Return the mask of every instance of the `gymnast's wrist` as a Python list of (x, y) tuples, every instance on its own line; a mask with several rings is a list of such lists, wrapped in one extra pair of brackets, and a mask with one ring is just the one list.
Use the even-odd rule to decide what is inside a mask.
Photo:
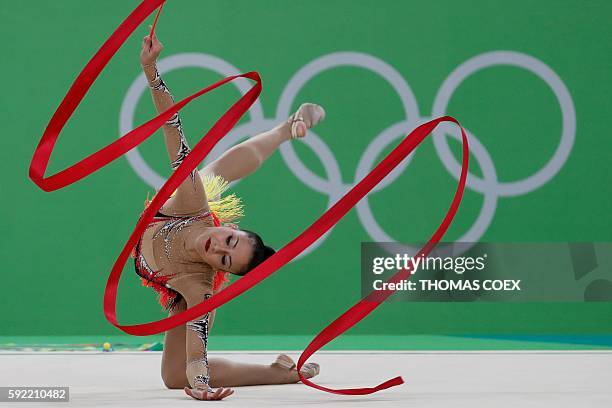
[(191, 388), (196, 388), (205, 389), (209, 387), (210, 377), (209, 367), (206, 359), (202, 358), (197, 360), (191, 361), (186, 364), (186, 375), (189, 382)]
[(156, 60), (152, 60), (154, 61), (146, 62), (141, 61), (140, 64), (143, 69), (149, 68), (154, 69), (156, 69)]
[(159, 78), (158, 70), (155, 62), (145, 64), (141, 63), (141, 68), (142, 68), (148, 83), (150, 86), (154, 85)]

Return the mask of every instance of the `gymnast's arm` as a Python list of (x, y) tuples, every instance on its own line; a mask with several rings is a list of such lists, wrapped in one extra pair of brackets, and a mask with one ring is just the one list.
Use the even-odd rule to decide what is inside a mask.
[[(208, 210), (208, 202), (202, 181), (197, 169), (194, 169), (177, 189), (175, 195), (170, 197), (160, 210), (164, 213), (170, 215), (193, 215)], [(156, 66), (156, 61), (163, 47), (154, 33), (152, 39), (147, 35), (143, 40), (140, 61), (150, 87), (153, 100), (158, 113), (165, 111), (174, 104), (174, 99), (166, 85), (160, 76)], [(171, 166), (173, 170), (179, 167), (185, 157), (191, 152), (184, 135), (178, 111), (162, 128), (168, 153), (171, 161)]]
[(245, 177), (257, 170), (262, 164), (282, 143), (291, 139), (291, 132), (289, 122), (284, 122), (271, 130), (252, 137), (228, 150), (216, 160), (199, 171), (202, 176), (211, 173), (222, 177), (229, 182)]
[[(196, 399), (207, 400), (220, 400), (232, 394), (233, 390), (226, 388), (219, 388), (214, 391), (209, 387), (210, 379), (210, 370), (208, 362), (207, 347), (209, 332), (211, 324), (210, 313), (188, 322), (186, 325), (186, 376), (192, 389), (185, 388), (185, 392), (192, 397)], [(204, 287), (196, 283), (192, 283), (183, 287), (182, 294), (186, 301), (188, 309), (192, 307), (204, 300), (212, 297), (212, 289), (208, 284)]]

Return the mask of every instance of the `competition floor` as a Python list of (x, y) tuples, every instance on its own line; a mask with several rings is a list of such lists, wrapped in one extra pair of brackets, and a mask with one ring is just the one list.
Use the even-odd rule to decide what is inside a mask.
[[(301, 384), (236, 388), (236, 393), (221, 403), (227, 407), (415, 407), (423, 408), (434, 407), (514, 407), (573, 407), (612, 407), (612, 350), (577, 351), (573, 350), (533, 351), (399, 351), (387, 352), (365, 351), (352, 352), (340, 351), (320, 352), (311, 360), (321, 363), (322, 371), (316, 381), (320, 384), (335, 387), (368, 386), (397, 375), (402, 375), (407, 384), (372, 395), (363, 397), (338, 396), (317, 391)], [(70, 386), (70, 403), (61, 406), (86, 407), (164, 407), (195, 406), (198, 402), (189, 398), (180, 390), (166, 390), (159, 375), (161, 352), (116, 351), (111, 353), (74, 351), (44, 352), (1, 351), (0, 356), (0, 386)], [(273, 351), (253, 352), (224, 352), (210, 354), (246, 362), (270, 363), (278, 353)], [(0, 403), (1, 407), (47, 406), (40, 403)], [(298, 353), (289, 353), (296, 359)]]

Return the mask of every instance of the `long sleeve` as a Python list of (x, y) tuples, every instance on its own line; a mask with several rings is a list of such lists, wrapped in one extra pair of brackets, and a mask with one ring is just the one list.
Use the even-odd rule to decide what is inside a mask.
[[(209, 389), (210, 372), (207, 354), (208, 341), (211, 319), (211, 314), (213, 311), (186, 323), (186, 372), (187, 378), (192, 388)], [(212, 274), (204, 273), (188, 273), (176, 278), (171, 281), (175, 289), (184, 297), (188, 308), (192, 307), (211, 297), (213, 293), (212, 284)]]
[[(198, 319), (191, 321), (187, 323), (186, 346), (187, 363), (186, 370), (187, 377), (192, 388), (197, 388), (210, 389), (210, 370), (208, 362), (207, 351), (209, 331), (210, 313), (207, 314)], [(206, 294), (203, 299), (207, 299), (212, 295)], [(194, 305), (187, 305), (190, 307)]]
[[(177, 189), (176, 196), (172, 198), (168, 206), (175, 215), (185, 215), (208, 210), (208, 202), (201, 178), (198, 172), (195, 168), (189, 176)], [(173, 170), (177, 169), (191, 151), (184, 134), (180, 117), (178, 112), (162, 127), (166, 146)], [(169, 89), (161, 77), (155, 64), (143, 66), (143, 70), (148, 81), (154, 103), (158, 113), (165, 111), (174, 104), (174, 99)]]
[[(168, 152), (171, 162), (171, 166), (174, 170), (179, 166), (190, 151), (190, 148), (184, 135), (179, 113), (177, 112), (171, 119), (167, 121), (163, 128)], [(144, 65), (143, 69), (151, 90), (151, 93), (157, 112), (160, 113), (168, 109), (175, 103), (174, 98), (166, 84), (161, 77), (159, 73), (156, 65)]]

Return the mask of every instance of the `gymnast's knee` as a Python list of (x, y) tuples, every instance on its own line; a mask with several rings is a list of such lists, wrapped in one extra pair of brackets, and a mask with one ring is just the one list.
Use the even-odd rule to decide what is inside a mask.
[(178, 375), (179, 373), (174, 373), (169, 370), (162, 370), (162, 379), (165, 386), (169, 389), (182, 389), (186, 386), (189, 386), (185, 373), (180, 373), (183, 375)]

